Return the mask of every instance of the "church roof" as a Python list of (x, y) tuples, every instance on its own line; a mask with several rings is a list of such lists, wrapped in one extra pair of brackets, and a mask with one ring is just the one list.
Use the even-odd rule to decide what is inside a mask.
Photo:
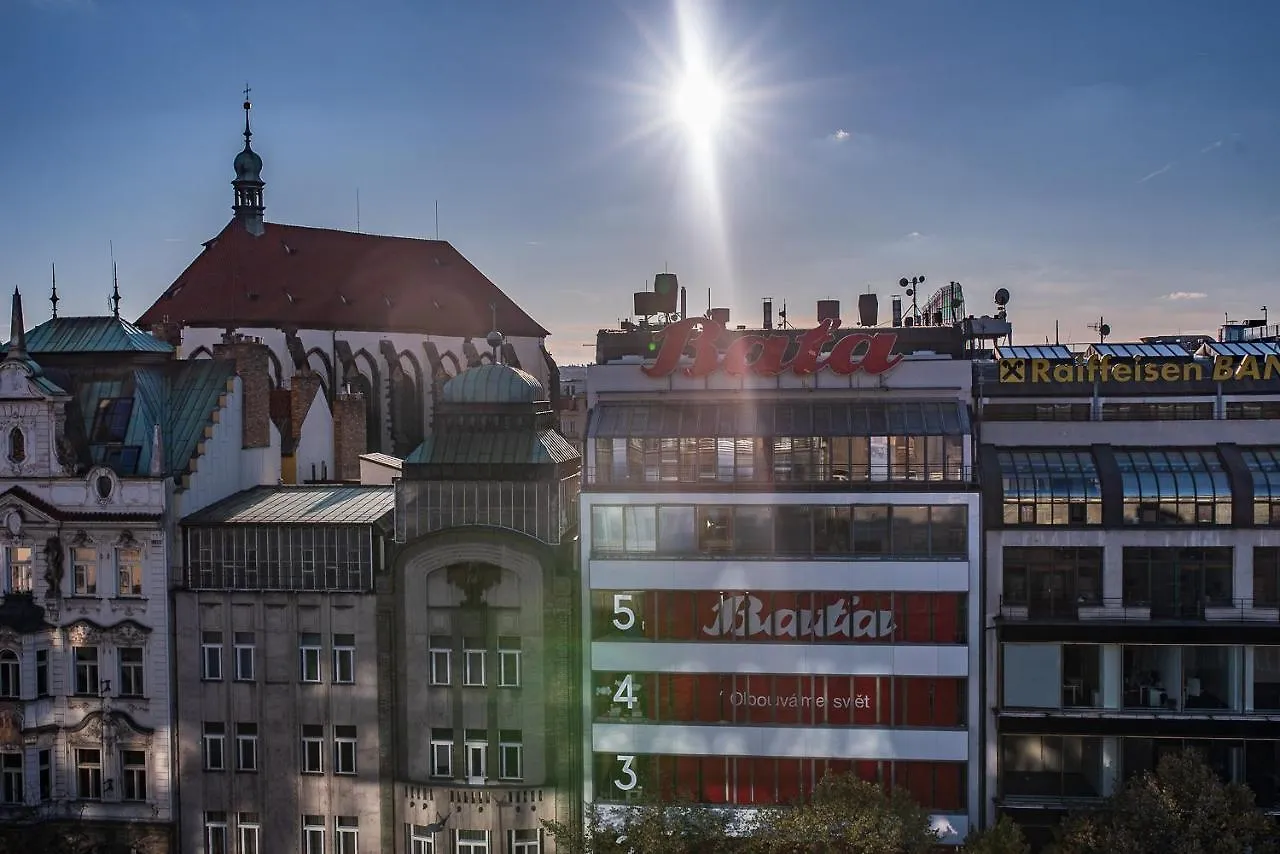
[(526, 404), (547, 400), (547, 394), (540, 381), (525, 371), (502, 364), (486, 364), (469, 368), (447, 381), (442, 390), (442, 402), (451, 404), (464, 403), (491, 404)]
[(51, 319), (28, 331), (25, 336), (27, 352), (35, 356), (54, 353), (172, 353), (175, 348), (125, 320), (109, 316), (97, 317), (60, 317)]
[(143, 328), (166, 320), (185, 326), (242, 328), (291, 326), (306, 329), (395, 332), (429, 335), (484, 338), (496, 326), (507, 337), (543, 337), (549, 334), (447, 241), (385, 236), (266, 222), (263, 235), (255, 237), (237, 220), (232, 220), (137, 322)]

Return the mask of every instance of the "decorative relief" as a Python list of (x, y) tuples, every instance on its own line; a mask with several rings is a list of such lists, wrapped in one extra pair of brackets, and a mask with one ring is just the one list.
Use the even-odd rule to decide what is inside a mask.
[(94, 545), (95, 541), (85, 529), (78, 529), (71, 540), (71, 545), (77, 547), (81, 547)]
[(112, 639), (117, 645), (124, 646), (138, 646), (145, 640), (146, 635), (136, 624), (130, 623), (122, 623), (112, 629)]
[(102, 715), (95, 715), (86, 719), (78, 728), (68, 733), (68, 742), (74, 746), (96, 746), (102, 743), (104, 739), (104, 729)]
[(96, 645), (102, 640), (102, 632), (98, 629), (83, 623), (77, 623), (68, 628), (68, 638), (71, 643), (78, 646)]
[(21, 635), (11, 628), (6, 626), (0, 626), (0, 646), (21, 647)]
[(4, 530), (10, 540), (14, 541), (21, 536), (23, 528), (24, 520), (21, 511), (17, 508), (12, 508), (5, 512), (4, 519)]
[(61, 597), (62, 585), (65, 569), (65, 556), (63, 546), (58, 537), (52, 536), (47, 539), (44, 548), (46, 567), (45, 578), (47, 599), (57, 599)]
[(21, 750), (23, 744), (22, 736), (23, 716), (16, 704), (6, 704), (0, 707), (0, 750), (7, 751)]
[(77, 474), (79, 466), (78, 455), (74, 443), (60, 430), (55, 437), (55, 450), (56, 460), (64, 475), (73, 476)]
[(115, 543), (116, 548), (133, 549), (140, 548), (140, 545), (130, 530), (127, 529), (122, 531)]
[(146, 610), (145, 600), (140, 600), (134, 596), (126, 599), (113, 599), (109, 600), (109, 608), (112, 614), (118, 614), (128, 618), (141, 614)]

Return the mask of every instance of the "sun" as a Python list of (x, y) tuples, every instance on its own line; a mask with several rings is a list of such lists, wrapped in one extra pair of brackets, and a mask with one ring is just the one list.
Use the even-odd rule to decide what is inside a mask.
[(723, 86), (709, 74), (700, 69), (690, 69), (676, 82), (672, 95), (672, 107), (675, 119), (693, 133), (701, 137), (713, 134), (720, 124), (724, 112), (726, 93)]

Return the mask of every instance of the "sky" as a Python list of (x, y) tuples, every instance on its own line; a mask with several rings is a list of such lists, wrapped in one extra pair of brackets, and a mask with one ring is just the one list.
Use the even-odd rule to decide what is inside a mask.
[[(62, 314), (105, 313), (114, 251), (126, 316), (139, 316), (230, 218), (232, 159), (241, 146), (243, 87), (252, 86), (255, 149), (263, 156), (268, 221), (355, 230), (368, 232), (430, 237), (446, 238), (553, 334), (548, 346), (561, 364), (589, 361), (596, 329), (615, 325), (657, 271), (677, 272), (693, 312), (728, 305), (736, 322), (758, 323), (763, 296), (786, 302), (792, 324), (812, 323), (817, 298), (842, 298), (851, 318), (858, 293), (879, 292), (883, 318), (899, 277), (926, 275), (926, 287), (961, 281), (970, 314), (991, 313), (993, 291), (1008, 288), (1015, 343), (1096, 341), (1089, 324), (1104, 316), (1117, 342), (1148, 334), (1214, 332), (1224, 318), (1257, 317), (1276, 293), (1280, 224), (1280, 6), (1268, 0), (1076, 0), (1067, 4), (994, 0), (724, 0), (542, 0), (297, 0), (202, 2), (163, 0), (0, 0), (0, 77), (7, 82), (0, 148), (0, 286), (21, 286), (29, 326), (47, 318), (50, 265), (56, 262)], [(712, 81), (721, 109), (681, 119), (675, 95), (691, 76)]]

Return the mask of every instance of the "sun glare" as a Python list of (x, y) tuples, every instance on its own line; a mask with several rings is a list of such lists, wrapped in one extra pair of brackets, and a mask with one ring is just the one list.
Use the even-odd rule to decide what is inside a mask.
[(721, 85), (703, 70), (690, 69), (676, 85), (673, 95), (673, 107), (675, 118), (690, 131), (701, 136), (713, 133), (719, 125), (724, 109), (725, 93)]

